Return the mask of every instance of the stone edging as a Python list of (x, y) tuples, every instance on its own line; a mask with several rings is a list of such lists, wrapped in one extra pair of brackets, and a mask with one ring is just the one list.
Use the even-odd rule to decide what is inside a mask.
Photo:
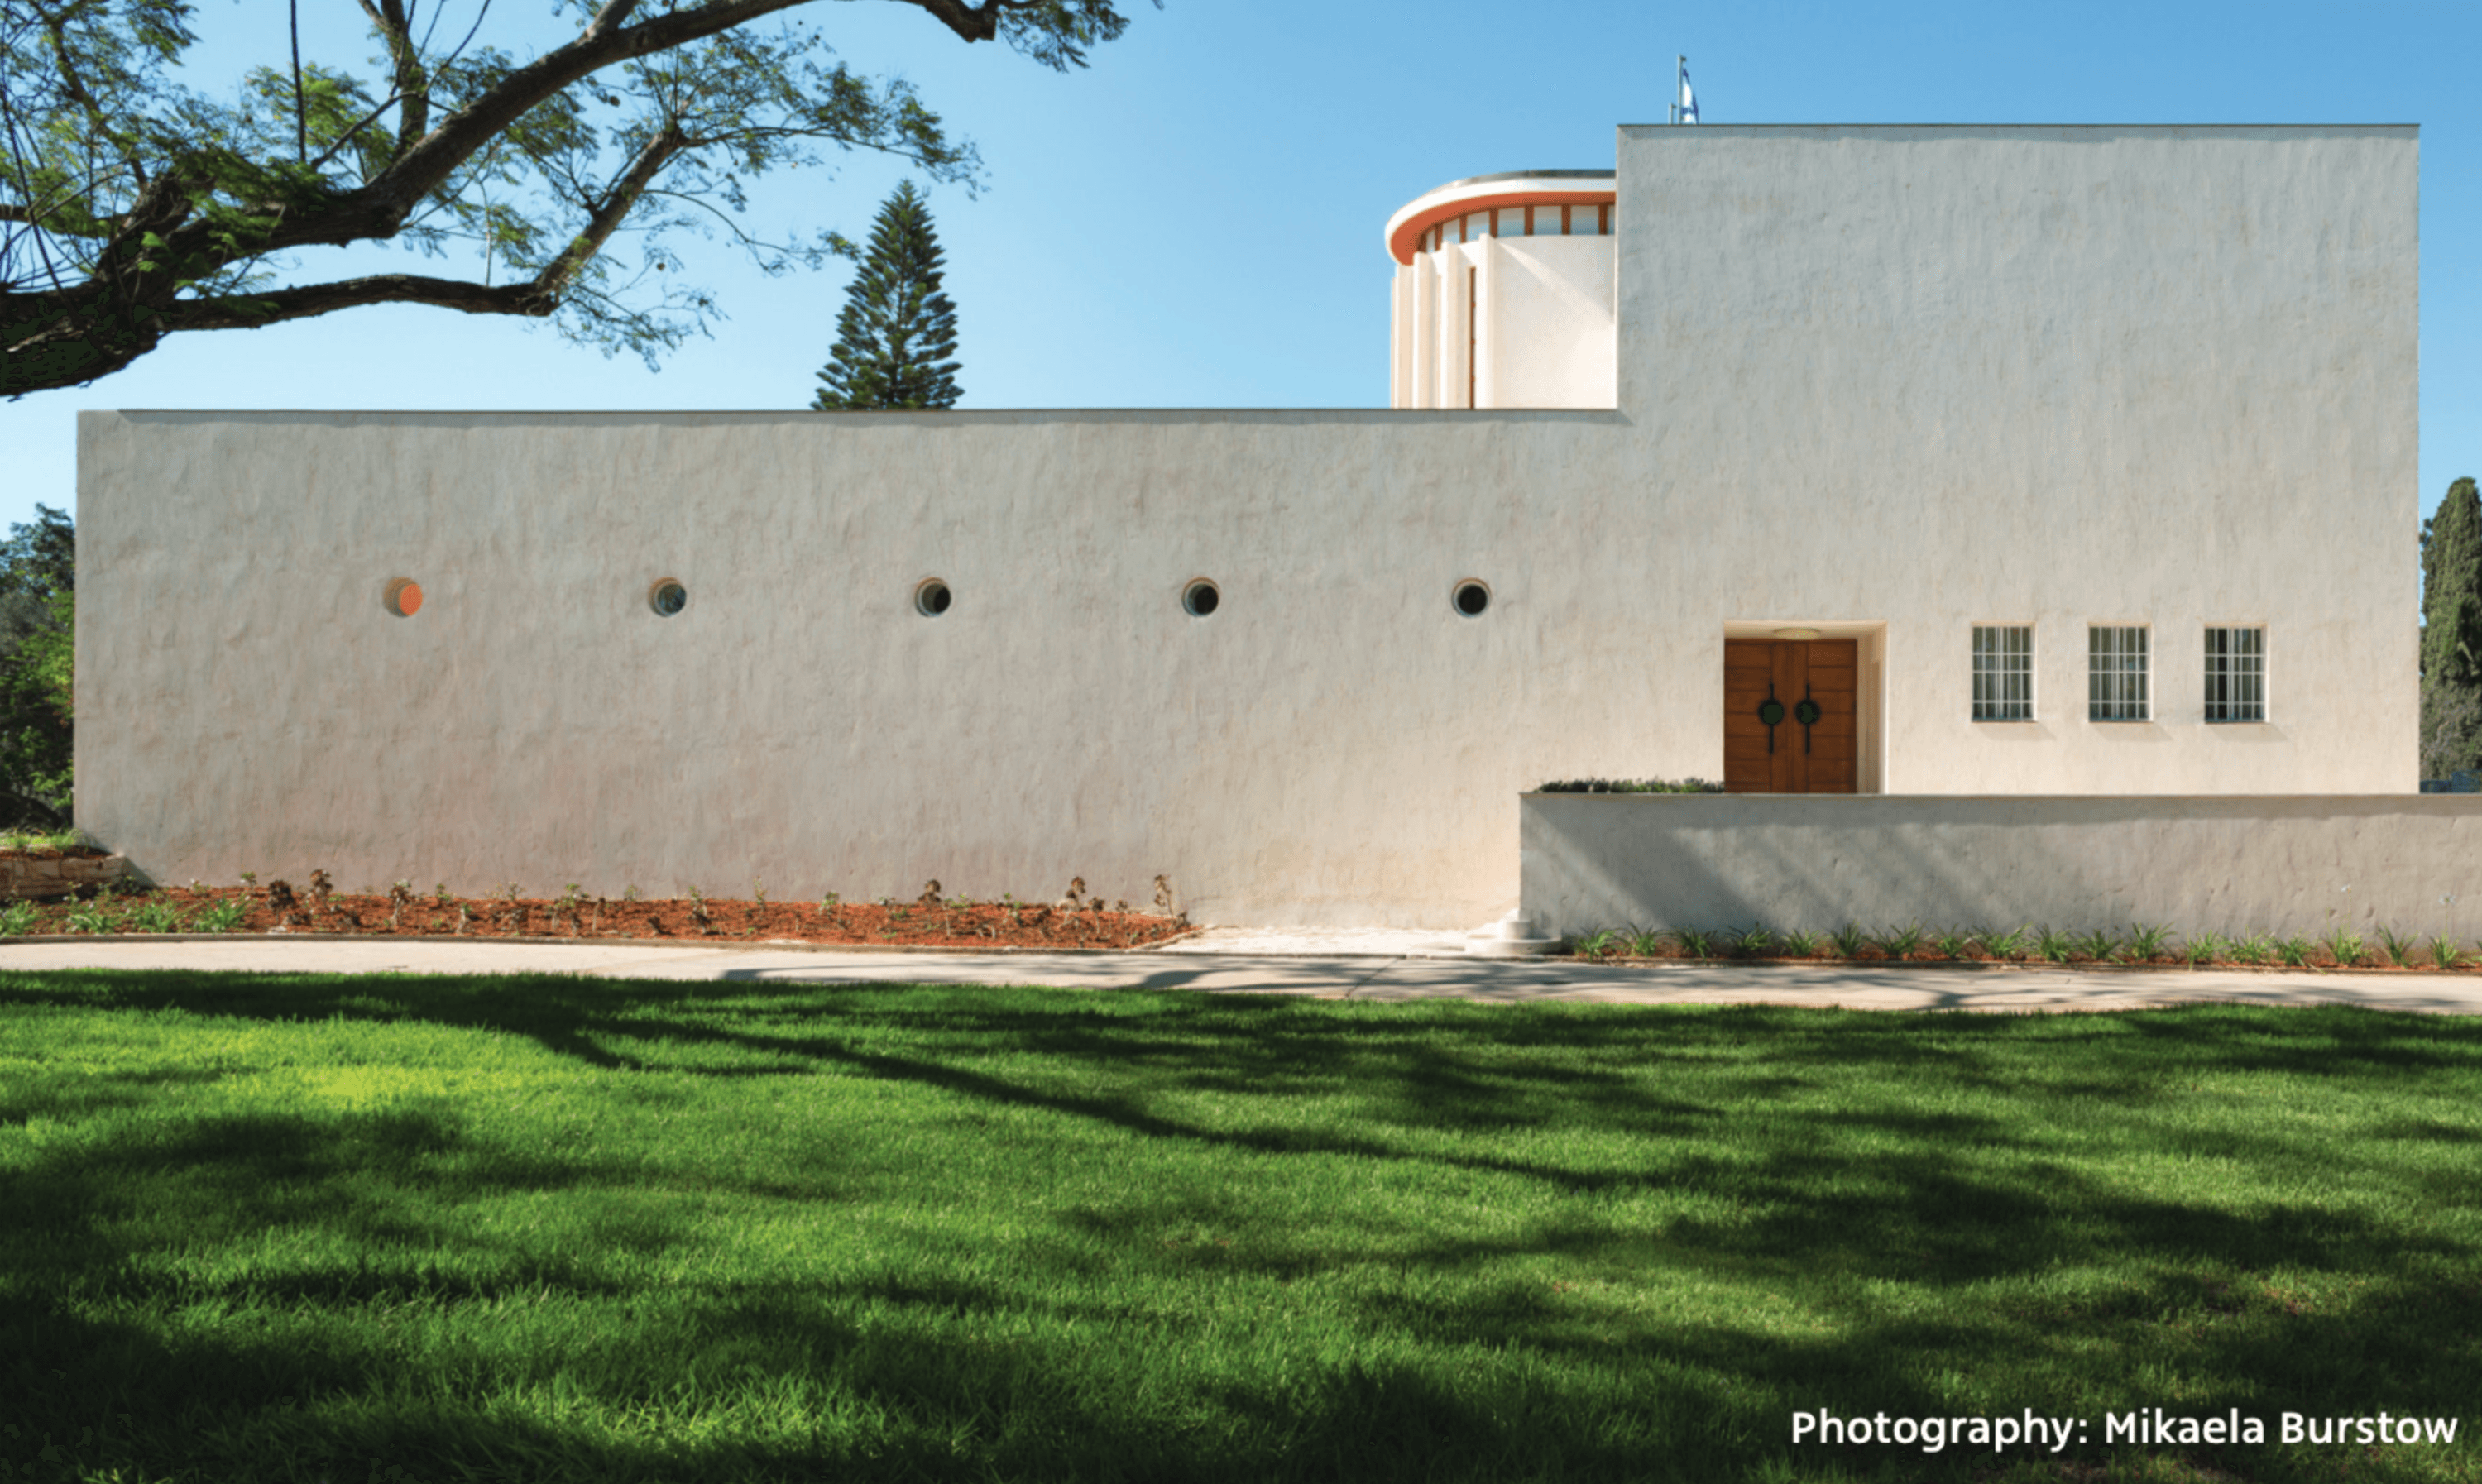
[(0, 900), (66, 896), (82, 888), (115, 882), (127, 875), (128, 863), (124, 855), (113, 854), (100, 857), (60, 857), (46, 858), (22, 855), (0, 855)]
[(275, 932), (209, 934), (176, 933), (31, 934), (0, 939), (0, 952), (12, 943), (74, 944), (107, 941), (170, 942), (249, 942), (271, 941), (393, 943), (436, 942), (468, 945), (544, 945), (634, 948), (649, 947), (741, 951), (762, 949), (828, 953), (883, 954), (1050, 954), (1098, 956), (1145, 952), (1206, 930), (1201, 924), (1138, 948), (1112, 948), (995, 945), (981, 948), (912, 944), (825, 943), (777, 940), (660, 938), (641, 939), (592, 937), (480, 937)]

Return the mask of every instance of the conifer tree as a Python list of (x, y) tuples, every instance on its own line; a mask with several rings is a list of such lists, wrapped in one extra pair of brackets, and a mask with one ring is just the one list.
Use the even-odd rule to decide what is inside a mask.
[(838, 323), (838, 337), (827, 365), (817, 376), (823, 385), (811, 405), (814, 410), (946, 409), (958, 401), (955, 310), (941, 289), (942, 257), (923, 197), (909, 179), (884, 203), (873, 226), (865, 258), (851, 285)]
[(2482, 771), (2482, 500), (2473, 478), (2456, 479), (2438, 511), (2422, 529), (2423, 614), (2420, 693), (2420, 761), (2422, 777), (2442, 778), (2457, 770)]

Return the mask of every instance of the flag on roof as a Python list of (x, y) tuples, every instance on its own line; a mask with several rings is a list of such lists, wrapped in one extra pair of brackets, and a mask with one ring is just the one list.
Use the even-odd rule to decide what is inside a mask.
[(1697, 106), (1690, 81), (1687, 75), (1684, 63), (1679, 69), (1679, 122), (1684, 123), (1697, 123), (1699, 119)]

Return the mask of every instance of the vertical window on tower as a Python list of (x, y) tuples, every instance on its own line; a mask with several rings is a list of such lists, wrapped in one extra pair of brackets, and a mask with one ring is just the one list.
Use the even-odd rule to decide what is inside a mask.
[(1971, 718), (1977, 722), (2032, 721), (2031, 689), (2031, 627), (2026, 625), (1976, 625), (1972, 627)]
[(1468, 334), (1468, 410), (1476, 407), (1478, 346), (1478, 322), (1476, 313), (1478, 294), (1478, 270), (1469, 266), (1467, 313)]

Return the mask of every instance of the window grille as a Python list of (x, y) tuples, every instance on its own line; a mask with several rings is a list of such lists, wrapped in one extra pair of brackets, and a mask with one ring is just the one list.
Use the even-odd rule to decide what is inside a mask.
[(2264, 667), (2264, 631), (2262, 627), (2209, 627), (2205, 629), (2205, 718), (2208, 723), (2261, 722), (2265, 720)]
[(2144, 721), (2149, 719), (2148, 631), (2144, 626), (2093, 626), (2089, 629), (2089, 721)]
[(1975, 625), (1972, 630), (1972, 720), (1977, 721), (2031, 721), (2032, 627)]

